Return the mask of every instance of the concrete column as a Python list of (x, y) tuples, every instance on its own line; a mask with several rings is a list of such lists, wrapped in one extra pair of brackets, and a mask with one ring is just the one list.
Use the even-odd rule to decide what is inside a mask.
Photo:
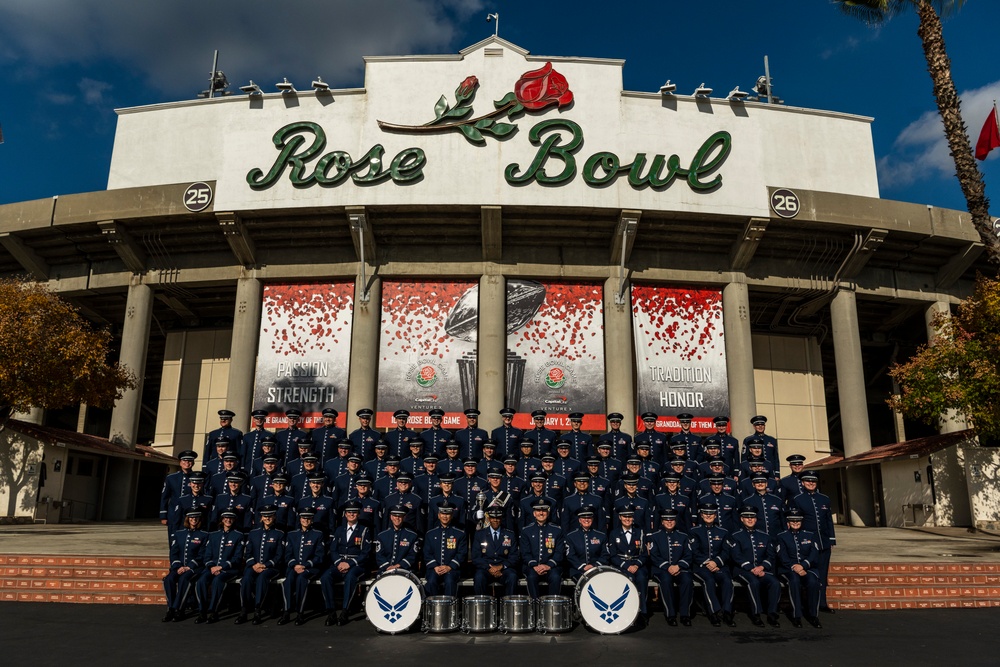
[(250, 413), (253, 408), (253, 399), (255, 375), (262, 309), (262, 285), (260, 280), (252, 277), (243, 277), (238, 280), (237, 287), (229, 366), (226, 407), (236, 413), (234, 426), (245, 431), (250, 427)]
[[(831, 304), (831, 314), (842, 433), (846, 457), (852, 456), (871, 449), (866, 393), (855, 292), (851, 289), (841, 289), (837, 292)], [(851, 525), (862, 526), (874, 526), (874, 498), (870, 470), (866, 467), (855, 467), (845, 470), (848, 502), (848, 513)]]
[(479, 288), (478, 345), (478, 408), (481, 412), (479, 426), (488, 431), (501, 425), (499, 411), (504, 407), (506, 388), (506, 278), (491, 264), (480, 280)]
[(604, 288), (604, 332), (606, 379), (606, 413), (619, 412), (623, 415), (623, 431), (634, 434), (636, 421), (636, 401), (634, 376), (635, 370), (633, 354), (633, 338), (631, 300), (629, 294), (629, 286), (626, 286), (626, 304), (615, 304), (615, 295), (619, 288), (618, 266), (611, 269), (613, 275), (606, 280)]
[[(939, 301), (931, 304), (925, 309), (925, 323), (928, 343), (933, 343), (934, 338), (938, 335), (937, 331), (932, 324), (934, 317), (939, 313), (951, 314), (950, 304), (943, 301)], [(939, 432), (943, 434), (950, 433), (967, 429), (967, 424), (963, 415), (959, 414), (952, 410), (950, 410), (943, 414), (941, 419), (938, 424)]]
[(381, 323), (381, 279), (370, 276), (369, 302), (362, 302), (362, 285), (356, 280), (352, 333), (351, 358), (348, 385), (348, 413), (346, 421), (348, 433), (359, 426), (355, 416), (358, 409), (367, 408), (377, 410), (376, 400), (378, 369), (379, 335)]
[(749, 318), (749, 290), (742, 273), (737, 280), (726, 285), (722, 293), (727, 374), (729, 387), (730, 417), (734, 432), (734, 436), (739, 437), (736, 433), (750, 433), (750, 419), (757, 414), (751, 329)]
[(153, 289), (142, 283), (140, 277), (134, 275), (128, 291), (125, 317), (123, 326), (120, 359), (121, 364), (137, 375), (137, 388), (126, 391), (113, 408), (109, 440), (134, 448), (138, 429), (146, 360), (150, 330), (153, 300)]

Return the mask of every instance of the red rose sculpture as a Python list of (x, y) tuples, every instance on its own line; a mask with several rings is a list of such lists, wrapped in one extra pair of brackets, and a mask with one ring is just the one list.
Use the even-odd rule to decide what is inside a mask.
[(556, 103), (560, 108), (573, 102), (573, 94), (565, 77), (553, 69), (551, 62), (547, 62), (542, 68), (523, 74), (514, 87), (514, 92), (519, 103), (527, 110), (539, 110)]
[(463, 80), (462, 82), (456, 90), (456, 100), (461, 101), (471, 98), (479, 82), (476, 76), (470, 76)]

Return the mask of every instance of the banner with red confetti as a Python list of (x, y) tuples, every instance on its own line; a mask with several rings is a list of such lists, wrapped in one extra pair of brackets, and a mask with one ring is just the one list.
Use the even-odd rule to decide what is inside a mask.
[(507, 283), (507, 379), (506, 404), (517, 411), (514, 424), (520, 428), (532, 427), (530, 413), (535, 409), (547, 410), (546, 426), (554, 430), (569, 430), (568, 413), (584, 412), (583, 430), (605, 430), (605, 363), (603, 327), (603, 285), (599, 283), (579, 283), (509, 279)]
[(393, 427), (392, 413), (403, 408), (412, 413), (407, 425), (418, 431), (430, 426), (428, 410), (436, 408), (446, 411), (443, 426), (451, 430), (464, 427), (463, 410), (477, 406), (477, 387), (478, 281), (421, 282), (386, 280), (382, 282), (382, 309), (378, 380), (376, 427)]
[[(346, 424), (347, 390), (353, 316), (354, 281), (341, 281), (332, 283), (270, 284), (264, 286), (260, 337), (255, 380), (254, 407), (269, 410), (267, 425), (280, 426), (285, 423), (284, 410), (296, 408), (303, 412), (303, 426), (311, 428), (322, 424), (321, 410), (331, 406), (340, 412), (336, 425), (342, 427)], [(249, 415), (241, 415), (237, 417), (249, 424)]]
[(713, 418), (718, 415), (728, 415), (729, 407), (727, 370), (723, 330), (722, 293), (714, 290), (679, 288), (647, 284), (633, 284), (631, 288), (634, 336), (636, 353), (637, 403), (637, 430), (641, 424), (640, 414), (653, 411), (659, 415), (657, 429), (679, 431), (677, 413), (693, 414), (692, 432), (715, 432)]

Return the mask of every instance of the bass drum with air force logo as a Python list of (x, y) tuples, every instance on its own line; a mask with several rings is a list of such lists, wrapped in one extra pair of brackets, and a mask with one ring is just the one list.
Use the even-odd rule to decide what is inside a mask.
[(599, 566), (589, 570), (579, 578), (575, 591), (575, 602), (583, 622), (591, 629), (602, 634), (619, 634), (632, 626), (639, 612), (639, 593), (633, 582), (617, 570), (607, 566)]
[(380, 633), (395, 634), (404, 632), (420, 619), (424, 592), (418, 577), (410, 572), (398, 569), (381, 574), (370, 586), (365, 599), (365, 609), (367, 618)]

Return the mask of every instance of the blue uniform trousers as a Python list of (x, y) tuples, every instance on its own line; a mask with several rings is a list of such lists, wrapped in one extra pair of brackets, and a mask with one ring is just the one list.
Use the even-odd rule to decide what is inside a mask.
[(766, 600), (766, 614), (777, 614), (779, 600), (781, 593), (780, 582), (774, 574), (766, 573), (761, 577), (757, 577), (750, 572), (740, 568), (734, 568), (733, 575), (745, 584), (751, 602), (752, 613), (757, 614), (765, 613), (765, 605), (761, 598), (762, 591)]
[(318, 576), (321, 570), (317, 567), (305, 568), (303, 572), (297, 573), (293, 567), (289, 567), (286, 572), (285, 579), (282, 585), (282, 589), (284, 601), (284, 610), (287, 614), (294, 610), (301, 613), (304, 607), (310, 582)]
[(545, 575), (540, 575), (531, 567), (526, 566), (524, 569), (524, 575), (529, 596), (536, 600), (540, 597), (539, 583), (542, 577), (547, 584), (546, 595), (557, 595), (561, 593), (562, 577), (560, 568), (556, 567), (551, 568)]
[(499, 582), (503, 584), (504, 596), (510, 596), (515, 594), (518, 581), (518, 576), (516, 570), (510, 567), (505, 567), (502, 571), (499, 578), (491, 577), (487, 569), (477, 569), (474, 574), (474, 595), (488, 595), (490, 583)]
[[(660, 592), (665, 608), (665, 612), (668, 617), (674, 617), (678, 615), (690, 617), (694, 590), (692, 574), (687, 570), (681, 570), (676, 575), (672, 575), (665, 569), (654, 567), (651, 572), (651, 576), (659, 584)], [(674, 583), (677, 588), (677, 594), (675, 598)]]
[(331, 613), (337, 609), (334, 587), (336, 583), (343, 583), (342, 606), (342, 611), (348, 611), (353, 597), (357, 590), (359, 582), (365, 577), (365, 569), (360, 566), (352, 566), (346, 572), (342, 573), (335, 566), (331, 566), (320, 576), (321, 588), (327, 612)]
[[(800, 618), (804, 615), (814, 617), (818, 615), (821, 593), (821, 584), (817, 571), (808, 570), (804, 576), (800, 576), (793, 572), (786, 572), (781, 575), (787, 584), (789, 596), (793, 610), (793, 618)], [(805, 608), (803, 608), (803, 590), (805, 594), (806, 600)]]
[(275, 568), (265, 568), (262, 572), (258, 573), (253, 570), (252, 566), (248, 566), (244, 570), (240, 585), (241, 602), (244, 610), (263, 608), (270, 582), (281, 573)]
[(206, 568), (195, 584), (195, 589), (199, 605), (199, 609), (202, 613), (217, 612), (226, 585), (237, 578), (239, 572), (235, 569), (222, 569), (218, 575), (213, 575), (210, 568)]
[(445, 595), (446, 596), (457, 597), (460, 578), (460, 570), (455, 568), (442, 575), (438, 575), (433, 568), (428, 568), (426, 573), (424, 589), (427, 596)]
[(733, 585), (730, 572), (724, 568), (714, 572), (709, 571), (706, 567), (699, 567), (693, 570), (693, 575), (702, 585), (708, 613), (713, 614), (720, 612), (733, 613)]
[(183, 609), (184, 604), (198, 576), (203, 572), (199, 569), (190, 569), (183, 573), (179, 574), (176, 569), (171, 569), (167, 575), (163, 578), (163, 584), (168, 606), (169, 609), (177, 611)]

